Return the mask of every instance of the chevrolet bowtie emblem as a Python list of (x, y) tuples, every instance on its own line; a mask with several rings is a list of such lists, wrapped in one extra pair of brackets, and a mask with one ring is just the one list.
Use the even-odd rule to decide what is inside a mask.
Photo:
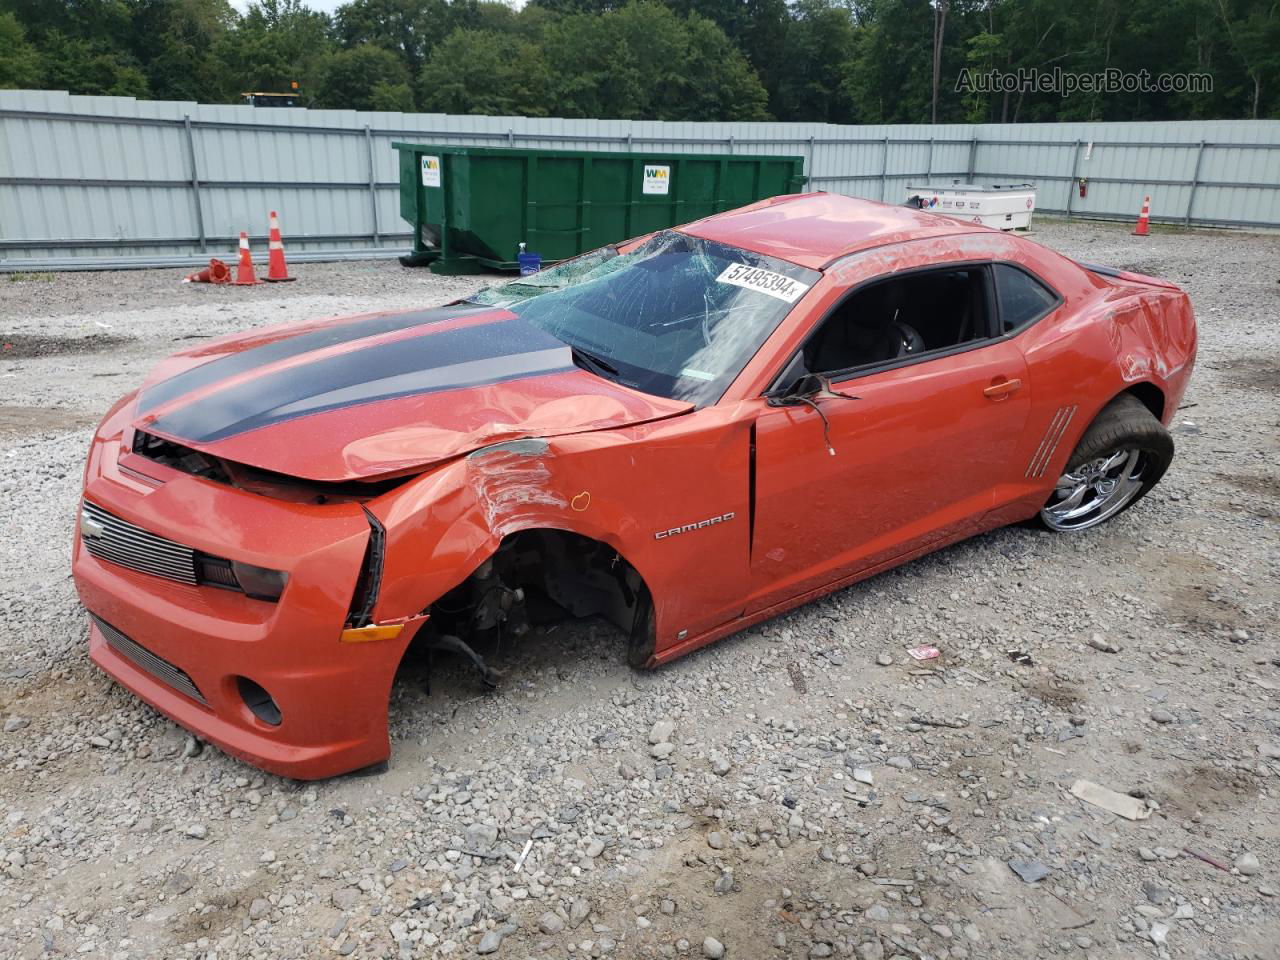
[(79, 526), (82, 537), (95, 538), (99, 538), (105, 534), (105, 526), (99, 521), (93, 518), (82, 510), (80, 517)]

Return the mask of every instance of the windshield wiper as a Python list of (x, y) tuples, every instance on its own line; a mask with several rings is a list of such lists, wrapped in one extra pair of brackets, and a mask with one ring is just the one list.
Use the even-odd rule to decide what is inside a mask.
[(584, 368), (599, 375), (603, 372), (611, 377), (618, 377), (621, 371), (606, 360), (576, 345), (569, 344), (575, 363)]

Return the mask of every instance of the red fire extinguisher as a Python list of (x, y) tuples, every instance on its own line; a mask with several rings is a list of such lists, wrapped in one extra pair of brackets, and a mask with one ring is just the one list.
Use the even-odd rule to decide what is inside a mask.
[(1079, 194), (1080, 198), (1087, 198), (1087, 185), (1088, 183), (1087, 178), (1078, 178), (1078, 184)]

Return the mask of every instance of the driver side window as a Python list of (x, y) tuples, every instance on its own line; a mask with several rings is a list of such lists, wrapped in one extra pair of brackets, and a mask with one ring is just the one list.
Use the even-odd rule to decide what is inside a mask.
[(849, 296), (828, 315), (802, 350), (806, 372), (829, 376), (863, 368), (890, 365), (922, 355), (941, 353), (990, 337), (990, 294), (987, 270), (983, 267), (961, 267), (915, 272), (869, 284)]

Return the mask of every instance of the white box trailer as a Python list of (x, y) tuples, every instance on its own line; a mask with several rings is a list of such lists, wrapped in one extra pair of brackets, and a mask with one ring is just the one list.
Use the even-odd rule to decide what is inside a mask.
[(921, 209), (1005, 230), (1029, 229), (1035, 205), (1035, 186), (1026, 183), (981, 185), (955, 181), (948, 185), (931, 184), (907, 187), (908, 205), (917, 206)]

